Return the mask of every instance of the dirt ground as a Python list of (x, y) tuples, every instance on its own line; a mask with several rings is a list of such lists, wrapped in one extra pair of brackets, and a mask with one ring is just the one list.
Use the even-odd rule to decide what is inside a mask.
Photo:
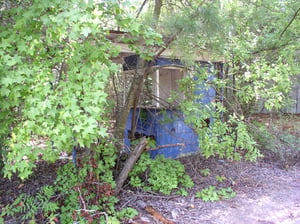
[[(132, 207), (137, 209), (140, 214), (130, 223), (161, 223), (154, 218), (138, 206), (138, 202), (141, 201), (154, 208), (167, 219), (178, 224), (289, 224), (300, 224), (300, 161), (288, 170), (279, 168), (277, 163), (271, 162), (267, 162), (261, 161), (256, 163), (244, 162), (232, 162), (215, 159), (204, 160), (201, 156), (192, 156), (180, 159), (185, 165), (187, 172), (193, 179), (195, 183), (195, 187), (190, 191), (188, 196), (184, 197), (176, 195), (166, 196), (159, 195), (159, 194), (128, 190), (125, 187), (120, 196), (119, 208), (124, 207)], [(42, 185), (51, 183), (54, 178), (54, 172), (59, 164), (48, 165), (44, 162), (39, 168), (35, 176), (23, 183), (14, 178), (10, 181), (0, 179), (0, 207), (10, 202), (19, 194), (23, 192), (34, 194)], [(196, 192), (210, 185), (225, 187), (230, 187), (238, 194), (234, 198), (227, 200), (215, 202), (205, 202), (194, 197)], [(207, 177), (203, 177), (198, 170), (209, 168), (212, 173)], [(222, 175), (227, 178), (221, 183), (217, 182), (215, 178), (216, 175)], [(14, 224), (12, 220), (6, 223)]]
[[(128, 223), (142, 224), (151, 223), (155, 224), (162, 223), (143, 209), (139, 208), (142, 203), (155, 209), (169, 221), (164, 223), (191, 224), (300, 224), (300, 151), (294, 156), (292, 161), (284, 161), (274, 152), (264, 151), (265, 157), (254, 163), (243, 161), (239, 162), (235, 162), (217, 159), (218, 158), (204, 159), (200, 154), (179, 159), (184, 165), (188, 175), (195, 181), (195, 186), (189, 191), (189, 195), (186, 197), (176, 195), (164, 196), (151, 192), (134, 191), (127, 186), (121, 191), (120, 200), (117, 208), (131, 207), (135, 208), (139, 211), (139, 215)], [(41, 162), (33, 177), (24, 182), (20, 182), (16, 177), (9, 181), (5, 179), (0, 179), (0, 209), (8, 203), (11, 203), (19, 194), (24, 192), (32, 194), (38, 191), (40, 187), (46, 184), (51, 184), (55, 178), (55, 171), (63, 162), (59, 162), (51, 165)], [(205, 202), (195, 197), (196, 192), (211, 185), (218, 187), (230, 187), (236, 192), (236, 196), (231, 199), (215, 202)], [(294, 132), (294, 136), (298, 136), (300, 127), (295, 128), (299, 123), (300, 119), (298, 118), (297, 122), (291, 121), (288, 127)], [(200, 171), (207, 168), (211, 171), (208, 176), (203, 176)], [(225, 177), (222, 182), (216, 181), (216, 175)], [(13, 218), (6, 224), (14, 224)], [(262, 122), (267, 123), (265, 118)]]
[[(271, 163), (260, 162), (256, 163), (240, 162), (229, 162), (213, 159), (204, 161), (198, 157), (184, 158), (188, 172), (197, 185), (189, 193), (188, 197), (173, 196), (167, 197), (162, 197), (157, 195), (142, 193), (132, 193), (123, 191), (121, 204), (137, 208), (136, 202), (141, 199), (146, 204), (155, 208), (168, 219), (179, 224), (197, 224), (201, 223), (206, 224), (300, 224), (300, 162), (288, 170), (284, 170)], [(215, 202), (204, 202), (194, 197), (196, 191), (197, 191), (211, 184), (217, 186), (230, 187), (237, 193), (236, 197), (228, 200)], [(142, 210), (140, 218), (136, 223), (158, 223)], [(198, 170), (209, 167), (212, 171), (210, 177), (204, 177), (199, 174)], [(215, 175), (223, 175), (229, 178), (223, 183), (216, 183), (215, 179)]]

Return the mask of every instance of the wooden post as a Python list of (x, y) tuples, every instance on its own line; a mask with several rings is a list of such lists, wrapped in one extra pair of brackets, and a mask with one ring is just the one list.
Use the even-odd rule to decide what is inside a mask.
[(157, 68), (156, 71), (156, 96), (157, 100), (156, 103), (156, 107), (159, 108), (160, 106), (160, 88), (159, 90), (160, 86), (160, 75), (159, 68)]

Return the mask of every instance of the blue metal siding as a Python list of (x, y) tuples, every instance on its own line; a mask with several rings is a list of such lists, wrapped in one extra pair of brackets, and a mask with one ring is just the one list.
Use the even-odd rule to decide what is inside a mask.
[[(168, 158), (176, 158), (199, 151), (198, 137), (190, 127), (186, 125), (184, 121), (183, 116), (180, 112), (171, 110), (149, 109), (142, 109), (138, 108), (136, 112), (137, 116), (137, 121), (136, 132), (142, 135), (149, 136), (154, 136), (156, 143), (157, 147), (162, 147), (161, 149), (150, 151), (151, 158), (161, 154)], [(131, 127), (132, 111), (131, 111), (128, 118), (126, 127), (125, 136), (125, 143), (128, 147), (130, 143), (128, 138)], [(179, 144), (177, 143), (185, 145), (183, 146), (174, 146), (164, 147), (163, 146), (175, 144)], [(142, 112), (144, 116), (140, 116)]]
[[(181, 111), (162, 109), (148, 109), (138, 108), (136, 112), (136, 130), (135, 132), (145, 136), (154, 136), (156, 142), (156, 146), (162, 148), (150, 152), (152, 158), (161, 154), (168, 158), (177, 158), (186, 155), (192, 154), (200, 151), (201, 143), (199, 145), (197, 134), (184, 121), (184, 116)], [(195, 95), (201, 95), (201, 98), (195, 102), (200, 107), (213, 101), (216, 97), (216, 90), (205, 83), (203, 85), (199, 85), (197, 90), (195, 91)], [(125, 145), (130, 146), (129, 131), (131, 130), (132, 112), (131, 110), (127, 122), (125, 132)], [(127, 66), (135, 66), (136, 58), (134, 57), (128, 59)], [(211, 64), (207, 62), (201, 62), (202, 66), (207, 68), (209, 73), (211, 74)], [(170, 63), (170, 61), (164, 59), (155, 63), (161, 64)], [(208, 82), (212, 81), (216, 77), (212, 75), (208, 77)], [(177, 143), (184, 145), (185, 146), (176, 146)], [(172, 63), (179, 63), (176, 61), (172, 61)], [(213, 122), (212, 117), (209, 122)], [(169, 145), (169, 148), (164, 146)]]

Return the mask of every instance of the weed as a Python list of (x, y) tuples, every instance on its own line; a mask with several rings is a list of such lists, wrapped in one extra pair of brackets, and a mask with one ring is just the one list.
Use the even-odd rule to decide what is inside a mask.
[(205, 177), (209, 176), (211, 173), (210, 169), (209, 168), (205, 168), (205, 169), (200, 170), (201, 175), (203, 175)]
[(222, 188), (218, 190), (217, 190), (215, 186), (210, 186), (206, 188), (205, 188), (198, 192), (197, 192), (195, 196), (198, 198), (199, 198), (204, 201), (216, 201), (233, 198), (236, 194), (230, 187), (228, 188)]
[(130, 183), (133, 187), (137, 187), (142, 188), (145, 190), (159, 192), (168, 195), (174, 190), (180, 188), (176, 193), (183, 195), (187, 195), (185, 188), (190, 188), (194, 186), (193, 182), (189, 176), (185, 174), (185, 169), (183, 165), (179, 161), (175, 160), (167, 159), (162, 156), (158, 156), (154, 159), (151, 159), (148, 153), (142, 153), (141, 157), (129, 175), (130, 179)]
[(215, 178), (217, 181), (221, 183), (225, 180), (226, 180), (226, 177), (222, 175), (220, 176), (221, 175), (216, 175)]
[(252, 133), (256, 141), (265, 155), (269, 155), (273, 159), (279, 162), (283, 168), (287, 168), (293, 165), (298, 159), (300, 155), (300, 142), (299, 137), (297, 133), (299, 133), (299, 121), (295, 118), (291, 117), (289, 120), (289, 117), (275, 117), (271, 119), (271, 117), (264, 123), (255, 121), (250, 125)]

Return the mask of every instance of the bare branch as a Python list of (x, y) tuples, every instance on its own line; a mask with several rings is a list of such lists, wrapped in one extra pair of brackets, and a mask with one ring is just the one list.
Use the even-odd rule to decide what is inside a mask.
[(178, 36), (183, 30), (183, 28), (181, 28), (169, 38), (166, 40), (165, 44), (160, 50), (156, 52), (155, 57), (156, 60), (170, 45), (173, 41), (175, 41)]
[(150, 214), (157, 220), (161, 223), (164, 224), (174, 224), (174, 222), (168, 219), (161, 214), (161, 213), (151, 206), (147, 205), (147, 204), (140, 200), (138, 200), (137, 203), (138, 206), (146, 211)]
[(284, 29), (281, 33), (279, 37), (279, 41), (281, 39), (284, 34), (287, 30), (288, 28), (292, 23), (293, 22), (300, 11), (300, 8), (297, 9), (292, 18)]
[(79, 193), (79, 197), (81, 202), (83, 206), (83, 209), (86, 210), (86, 204), (83, 198), (79, 187), (77, 185), (77, 189)]
[(174, 147), (178, 146), (185, 147), (185, 144), (183, 143), (177, 143), (173, 144), (168, 144), (160, 146), (153, 148), (146, 149), (147, 151), (151, 151), (158, 150), (163, 148)]
[(136, 16), (136, 20), (138, 18), (140, 14), (148, 0), (144, 0), (144, 1), (138, 11)]

